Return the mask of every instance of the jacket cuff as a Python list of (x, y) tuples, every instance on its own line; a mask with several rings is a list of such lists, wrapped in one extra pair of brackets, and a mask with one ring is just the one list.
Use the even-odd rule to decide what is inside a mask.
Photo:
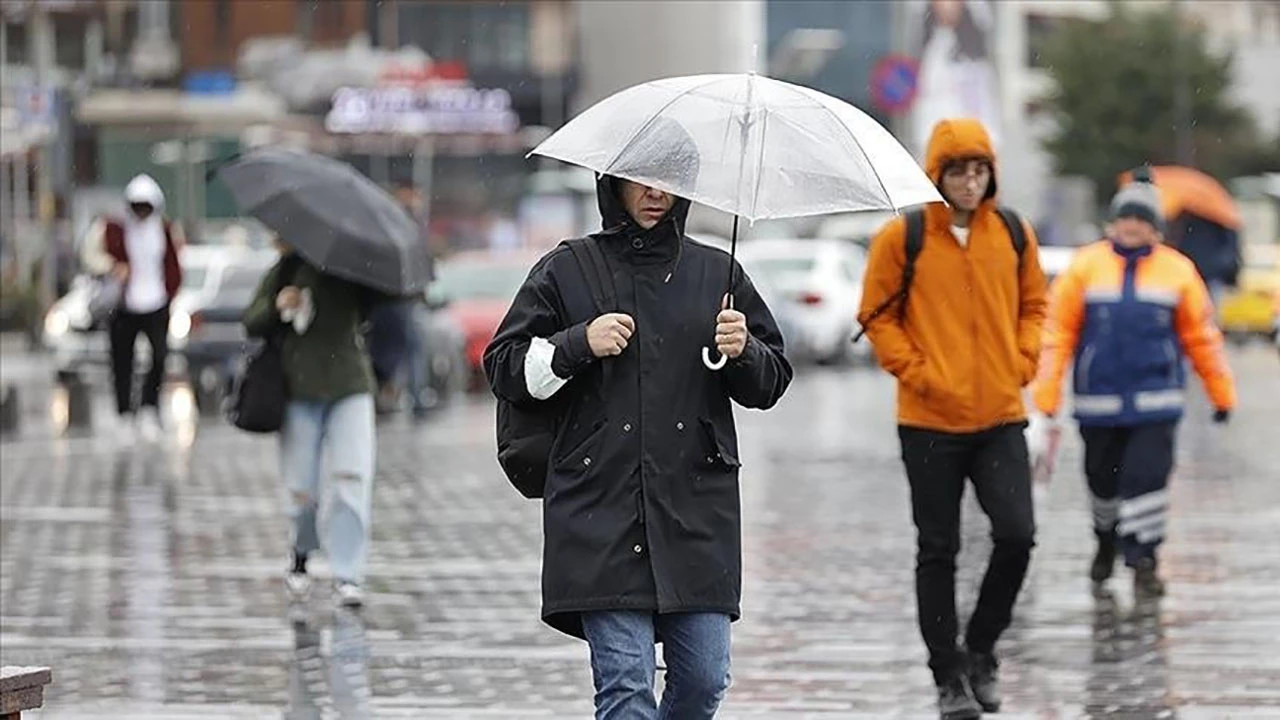
[(748, 334), (748, 338), (743, 353), (736, 358), (730, 360), (728, 364), (731, 367), (751, 367), (757, 364), (761, 357), (761, 355), (767, 351), (762, 341), (758, 340), (755, 336)]
[(551, 367), (556, 376), (567, 379), (575, 375), (594, 360), (587, 339), (587, 323), (583, 322), (556, 333), (549, 338), (550, 342), (555, 346)]

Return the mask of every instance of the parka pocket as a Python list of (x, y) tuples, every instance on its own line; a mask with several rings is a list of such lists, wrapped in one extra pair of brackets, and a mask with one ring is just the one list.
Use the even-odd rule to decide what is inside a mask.
[(596, 455), (604, 438), (608, 425), (607, 421), (601, 420), (591, 426), (584, 436), (576, 436), (571, 437), (568, 430), (561, 443), (569, 448), (563, 451), (558, 448), (551, 466), (557, 473), (571, 474), (584, 473), (592, 468), (593, 464), (597, 461)]
[(694, 460), (693, 477), (695, 491), (709, 491), (735, 485), (740, 463), (730, 437), (716, 426), (714, 422), (707, 418), (699, 418), (699, 424), (701, 439), (700, 453)]

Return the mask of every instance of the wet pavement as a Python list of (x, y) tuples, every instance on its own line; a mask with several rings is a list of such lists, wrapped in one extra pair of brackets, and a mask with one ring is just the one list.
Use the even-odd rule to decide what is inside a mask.
[[(181, 423), (164, 448), (123, 452), (112, 449), (105, 396), (95, 404), (99, 428), (89, 435), (55, 438), (48, 427), (65, 416), (36, 389), (25, 399), (29, 417), (23, 436), (0, 443), (0, 662), (55, 668), (42, 718), (255, 718), (260, 717), (589, 718), (591, 692), (585, 645), (556, 635), (538, 622), (539, 510), (507, 487), (493, 458), (492, 406), (480, 400), (454, 404), (421, 426), (397, 421), (382, 426), (368, 607), (363, 613), (335, 612), (322, 591), (300, 613), (287, 610), (280, 581), (287, 533), (274, 444), (218, 425)], [(1093, 598), (1086, 577), (1092, 542), (1077, 439), (1068, 434), (1056, 479), (1038, 492), (1039, 545), (1013, 627), (1002, 642), (1007, 718), (1280, 718), (1280, 365), (1274, 351), (1257, 346), (1233, 352), (1244, 404), (1228, 428), (1210, 425), (1208, 409), (1199, 402), (1183, 425), (1164, 563), (1170, 594), (1157, 606), (1136, 606), (1126, 576), (1117, 576), (1112, 597)], [(805, 373), (774, 413), (741, 413), (746, 617), (735, 627), (733, 684), (721, 718), (936, 718), (922, 644), (914, 623), (912, 532), (892, 417), (893, 385), (877, 371)], [(960, 607), (972, 607), (987, 548), (985, 521), (969, 497), (960, 587)], [(6, 357), (7, 383), (41, 363)], [(169, 401), (178, 416), (190, 411), (189, 396), (179, 390)]]

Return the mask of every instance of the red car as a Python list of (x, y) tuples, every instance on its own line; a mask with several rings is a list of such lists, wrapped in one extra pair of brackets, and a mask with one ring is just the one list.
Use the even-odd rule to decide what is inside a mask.
[(437, 279), (431, 290), (432, 300), (444, 306), (444, 310), (462, 330), (465, 340), (465, 356), (471, 371), (470, 388), (475, 389), (483, 386), (482, 360), (485, 349), (495, 334), (515, 295), (540, 255), (524, 252), (499, 252), (473, 251), (454, 255), (438, 264)]

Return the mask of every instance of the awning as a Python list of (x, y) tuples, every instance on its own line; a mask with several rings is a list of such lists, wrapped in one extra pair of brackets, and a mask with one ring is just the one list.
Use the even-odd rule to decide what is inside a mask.
[(276, 121), (285, 117), (287, 113), (284, 101), (272, 94), (249, 86), (227, 95), (195, 95), (172, 90), (99, 90), (84, 98), (77, 106), (76, 117), (79, 122), (92, 125), (117, 125), (162, 124), (205, 126), (245, 126)]

